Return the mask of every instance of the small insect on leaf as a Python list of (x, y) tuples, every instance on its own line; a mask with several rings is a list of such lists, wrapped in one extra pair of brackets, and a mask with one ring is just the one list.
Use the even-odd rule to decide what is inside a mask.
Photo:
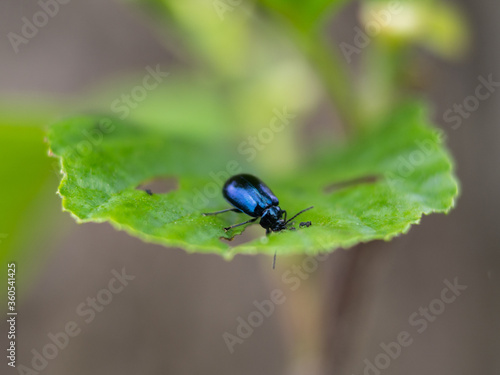
[(293, 229), (291, 221), (304, 212), (313, 208), (312, 206), (301, 211), (291, 218), (287, 220), (287, 212), (280, 208), (278, 199), (266, 184), (255, 176), (247, 174), (240, 174), (229, 178), (223, 186), (222, 193), (224, 197), (234, 208), (227, 209), (211, 213), (204, 213), (205, 216), (218, 214), (231, 211), (244, 213), (252, 217), (250, 220), (224, 228), (225, 231), (250, 223), (254, 222), (260, 218), (260, 224), (266, 231), (267, 236), (272, 232), (279, 232), (286, 229)]

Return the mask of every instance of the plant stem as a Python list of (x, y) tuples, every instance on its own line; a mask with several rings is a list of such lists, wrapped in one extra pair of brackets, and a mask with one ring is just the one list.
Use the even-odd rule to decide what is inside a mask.
[(298, 34), (298, 43), (316, 69), (319, 76), (322, 80), (328, 95), (336, 108), (343, 123), (348, 132), (351, 136), (357, 134), (360, 130), (359, 102), (356, 95), (353, 80), (349, 79), (351, 75), (343, 62), (333, 51), (324, 37), (317, 35), (310, 35)]

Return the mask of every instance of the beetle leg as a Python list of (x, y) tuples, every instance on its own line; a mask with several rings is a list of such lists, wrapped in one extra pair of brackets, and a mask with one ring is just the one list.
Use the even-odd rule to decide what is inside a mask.
[(257, 220), (259, 218), (253, 218), (245, 222), (233, 225), (229, 227), (224, 228), (224, 229), (226, 232), (230, 229), (243, 225), (249, 223), (251, 223)]
[(285, 210), (281, 211), (284, 213), (284, 219), (283, 219), (285, 223), (287, 220), (287, 211)]
[(217, 215), (218, 214), (231, 211), (236, 212), (242, 212), (238, 209), (234, 208), (230, 208), (228, 209), (227, 209), (219, 211), (208, 213), (202, 213), (203, 216)]

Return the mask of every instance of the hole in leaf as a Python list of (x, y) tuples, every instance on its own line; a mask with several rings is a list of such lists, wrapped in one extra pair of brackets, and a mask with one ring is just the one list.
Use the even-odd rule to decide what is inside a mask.
[(157, 194), (164, 194), (174, 190), (178, 190), (178, 182), (177, 178), (173, 177), (159, 177), (145, 182), (136, 187), (137, 190), (142, 190), (150, 195)]
[(337, 182), (329, 185), (324, 188), (324, 192), (328, 194), (338, 190), (344, 189), (344, 188), (360, 184), (371, 184), (377, 182), (379, 178), (380, 177), (372, 175), (370, 176), (366, 176), (346, 181), (342, 182)]
[[(265, 235), (265, 229), (261, 227), (258, 223), (248, 225), (241, 234), (236, 234), (231, 238), (220, 237), (220, 240), (224, 243), (229, 244), (233, 247), (252, 241)], [(232, 234), (229, 231), (228, 234)]]

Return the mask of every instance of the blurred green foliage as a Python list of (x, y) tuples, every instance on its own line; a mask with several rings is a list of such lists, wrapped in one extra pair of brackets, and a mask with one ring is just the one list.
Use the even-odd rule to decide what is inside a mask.
[[(0, 166), (0, 175), (2, 179), (0, 186), (0, 193), (2, 197), (0, 220), (0, 256), (1, 264), (5, 265), (12, 262), (16, 262), (19, 271), (16, 282), (18, 288), (24, 288), (32, 278), (39, 265), (46, 255), (41, 253), (43, 240), (53, 231), (50, 224), (55, 218), (54, 214), (57, 210), (54, 206), (57, 202), (56, 192), (57, 188), (57, 163), (48, 157), (48, 147), (44, 141), (45, 135), (44, 126), (53, 114), (53, 108), (49, 105), (45, 104), (41, 106), (33, 105), (31, 112), (23, 110), (17, 105), (8, 106), (4, 103), (0, 109), (0, 155), (2, 162)], [(1, 281), (6, 283), (7, 272), (0, 276)], [(0, 301), (4, 298), (7, 291), (3, 289), (0, 295)]]
[(322, 0), (300, 1), (274, 0), (259, 0), (259, 2), (269, 9), (279, 14), (289, 21), (294, 27), (303, 32), (309, 32), (317, 28), (330, 12), (337, 8), (344, 3), (347, 3), (347, 0)]

